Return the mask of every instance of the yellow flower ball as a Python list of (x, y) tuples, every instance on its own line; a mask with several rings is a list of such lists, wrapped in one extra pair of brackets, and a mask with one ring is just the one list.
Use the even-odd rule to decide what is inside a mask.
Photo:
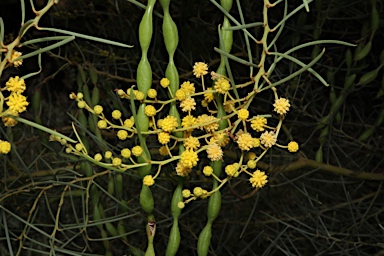
[(251, 121), (251, 128), (257, 132), (261, 132), (264, 131), (264, 127), (265, 127), (267, 123), (267, 119), (266, 118), (261, 116), (257, 116), (256, 118)]
[(98, 153), (94, 155), (94, 160), (98, 162), (100, 162), (102, 159), (102, 155), (99, 153)]
[(131, 151), (127, 148), (125, 148), (121, 150), (121, 154), (123, 158), (127, 158), (127, 159), (131, 157)]
[(266, 147), (269, 148), (276, 144), (277, 138), (274, 132), (272, 131), (267, 131), (262, 134), (261, 133), (260, 140), (261, 144)]
[(147, 95), (148, 97), (153, 99), (157, 97), (157, 91), (156, 90), (151, 88), (151, 90), (150, 88), (147, 92)]
[(78, 142), (75, 146), (75, 148), (77, 151), (81, 151), (83, 149), (83, 145), (79, 143)]
[(122, 164), (122, 160), (120, 158), (116, 157), (114, 159), (113, 157), (112, 164), (114, 166), (120, 166)]
[(98, 128), (101, 129), (106, 129), (107, 127), (107, 122), (104, 120), (99, 120), (97, 124)]
[(170, 80), (167, 78), (163, 78), (160, 80), (160, 84), (163, 88), (167, 88), (170, 84)]
[(152, 176), (153, 175), (146, 175), (143, 179), (143, 183), (144, 185), (150, 187), (148, 186), (152, 186), (155, 182)]
[(189, 198), (191, 195), (191, 191), (188, 189), (184, 189), (182, 192), (182, 196), (185, 198)]
[(212, 161), (215, 161), (222, 160), (223, 154), (223, 152), (220, 146), (216, 143), (211, 143), (213, 144), (209, 144), (206, 151), (207, 153), (208, 158)]
[(121, 118), (122, 114), (120, 110), (114, 110), (112, 113), (112, 117), (117, 120), (119, 120)]
[(141, 155), (143, 151), (142, 147), (140, 146), (136, 146), (134, 147), (133, 147), (131, 151), (133, 155), (135, 155), (137, 157), (141, 156)]
[(106, 151), (104, 155), (105, 159), (111, 159), (112, 157), (112, 152), (110, 151)]
[(213, 168), (210, 166), (206, 166), (203, 168), (203, 172), (205, 176), (211, 176), (213, 172)]
[(280, 99), (275, 99), (275, 103), (273, 104), (274, 108), (274, 111), (281, 115), (285, 115), (289, 110), (290, 104), (288, 99), (284, 98), (278, 98)]
[(206, 63), (200, 62), (196, 62), (193, 67), (193, 74), (197, 77), (195, 78), (199, 78), (207, 74), (208, 72), (208, 65)]
[(238, 117), (240, 120), (244, 120), (248, 119), (249, 115), (249, 111), (246, 109), (240, 109), (237, 113)]
[(195, 187), (193, 191), (193, 192), (196, 197), (200, 197), (203, 193), (203, 189), (200, 187)]
[(127, 119), (125, 120), (123, 125), (128, 128), (132, 128), (134, 125), (134, 121), (131, 119)]
[(26, 85), (24, 79), (20, 79), (19, 76), (14, 76), (16, 77), (10, 77), (8, 81), (6, 83), (6, 89), (11, 92), (17, 93), (21, 93), (25, 91), (26, 87)]
[(168, 148), (167, 150), (166, 146), (163, 146), (159, 148), (159, 151), (160, 155), (165, 156), (169, 155), (168, 154)]
[(180, 106), (183, 112), (187, 112), (193, 110), (197, 109), (196, 108), (196, 103), (194, 98), (190, 97), (188, 98), (187, 98), (180, 103)]
[(225, 168), (225, 173), (229, 176), (231, 177), (236, 176), (237, 171), (238, 169), (237, 165), (233, 164), (229, 165), (228, 164)]
[[(213, 101), (214, 99), (214, 94), (212, 93), (205, 93), (204, 96), (204, 100), (209, 103)], [(208, 92), (210, 90), (213, 90), (212, 87), (207, 88)]]
[(200, 143), (198, 139), (198, 138), (191, 136), (189, 136), (189, 137), (185, 139), (183, 144), (186, 149), (189, 150), (196, 150), (200, 147)]
[(250, 160), (254, 160), (258, 157), (257, 156), (255, 152), (248, 152), (247, 154), (247, 158)]
[(93, 109), (96, 115), (97, 114), (98, 115), (102, 113), (103, 111), (103, 107), (99, 105), (95, 105)]
[(86, 105), (85, 101), (81, 100), (82, 101), (78, 101), (77, 104), (78, 108), (82, 109), (86, 107)]
[(256, 167), (257, 164), (255, 160), (249, 160), (247, 163), (247, 167), (251, 169), (257, 168)]
[(169, 143), (170, 139), (170, 134), (165, 132), (160, 132), (158, 135), (158, 140), (161, 144), (165, 144)]
[(185, 100), (187, 96), (186, 97), (186, 92), (182, 89), (178, 89), (176, 92), (175, 96), (177, 100), (181, 101)]
[(290, 143), (289, 141), (288, 147), (288, 151), (293, 153), (298, 151), (299, 150), (299, 146), (297, 142), (293, 141), (291, 141)]
[(249, 179), (252, 186), (252, 187), (261, 188), (268, 182), (267, 175), (264, 174), (266, 173), (259, 170), (256, 170), (252, 175), (250, 179)]
[(174, 116), (168, 115), (167, 117), (162, 120), (161, 125), (159, 125), (163, 131), (171, 133), (174, 129), (176, 129), (178, 125), (177, 120)]
[(135, 89), (134, 97), (135, 99), (140, 101), (144, 100), (145, 96), (146, 95), (142, 92), (140, 91), (136, 91)]
[(128, 136), (128, 132), (125, 130), (119, 130), (117, 133), (117, 137), (121, 140), (126, 140)]
[(78, 92), (76, 97), (80, 100), (83, 99), (84, 95), (82, 94), (84, 93)]
[(215, 82), (215, 86), (214, 87), (217, 93), (224, 94), (229, 91), (230, 87), (231, 87), (228, 80), (224, 78), (220, 78)]
[(245, 132), (238, 135), (237, 136), (237, 143), (239, 148), (244, 151), (247, 150), (251, 150), (249, 149), (253, 148), (253, 139), (251, 135), (249, 133)]
[(194, 166), (196, 166), (199, 159), (198, 160), (198, 156), (196, 152), (192, 150), (186, 150), (182, 152), (180, 156), (180, 162), (184, 167), (191, 168)]
[(152, 105), (146, 105), (144, 111), (145, 115), (149, 116), (147, 117), (152, 117), (156, 115), (156, 110), (154, 106)]
[(185, 207), (185, 203), (181, 201), (180, 202), (179, 201), (177, 205), (179, 209), (183, 209)]
[(0, 140), (0, 153), (3, 154), (8, 154), (11, 150), (11, 144), (7, 141)]

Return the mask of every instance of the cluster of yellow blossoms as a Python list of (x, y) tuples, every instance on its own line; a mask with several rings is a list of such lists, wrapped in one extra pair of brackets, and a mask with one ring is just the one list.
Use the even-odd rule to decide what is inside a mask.
[[(166, 160), (156, 162), (160, 165), (157, 174), (144, 176), (143, 183), (148, 186), (152, 186), (157, 178), (164, 163), (176, 162), (175, 173), (180, 176), (188, 176), (192, 171), (196, 170), (201, 158), (207, 158), (211, 161), (221, 161), (225, 156), (224, 148), (229, 144), (240, 151), (241, 157), (234, 162), (225, 166), (226, 178), (217, 177), (209, 165), (202, 167), (204, 175), (218, 180), (222, 185), (231, 178), (235, 178), (242, 174), (248, 175), (248, 179), (253, 187), (259, 189), (266, 185), (268, 181), (268, 177), (265, 172), (257, 168), (257, 164), (270, 148), (274, 146), (287, 149), (290, 153), (298, 151), (299, 147), (297, 142), (291, 141), (287, 146), (279, 145), (277, 141), (282, 122), (290, 107), (289, 99), (278, 97), (275, 89), (273, 89), (275, 97), (272, 110), (279, 116), (276, 127), (268, 126), (268, 118), (272, 118), (272, 114), (261, 114), (252, 116), (248, 109), (249, 104), (243, 104), (242, 99), (237, 100), (230, 94), (234, 87), (227, 77), (212, 72), (212, 87), (205, 88), (204, 76), (208, 74), (208, 65), (198, 61), (193, 68), (194, 77), (201, 79), (201, 87), (195, 89), (195, 84), (190, 81), (183, 82), (175, 93), (170, 100), (164, 101), (158, 99), (156, 90), (150, 89), (145, 93), (137, 90), (129, 89), (125, 91), (121, 89), (117, 90), (117, 94), (122, 98), (130, 99), (132, 95), (135, 100), (146, 103), (144, 111), (150, 121), (148, 134), (155, 134), (160, 145), (159, 152)], [(120, 140), (125, 140), (137, 134), (135, 122), (133, 116), (123, 121), (121, 111), (115, 109), (111, 114), (113, 121), (109, 121), (103, 113), (103, 106), (97, 105), (91, 108), (83, 98), (82, 93), (71, 93), (70, 98), (76, 100), (78, 107), (82, 108), (99, 117), (97, 125), (99, 129), (113, 129)], [(126, 148), (122, 149), (119, 156), (113, 156), (113, 152), (107, 151), (103, 156), (99, 153), (95, 154), (93, 158), (96, 162), (103, 162), (121, 170), (131, 169), (138, 165), (132, 155), (137, 157), (141, 156), (143, 151), (139, 145), (130, 149)], [(200, 187), (195, 187), (192, 192), (188, 190), (183, 190), (183, 195), (186, 200), (178, 205), (182, 208), (189, 201), (210, 196), (214, 191), (207, 191)], [(166, 104), (177, 101), (181, 115), (180, 125), (177, 118), (171, 115), (167, 115), (162, 118), (156, 118)], [(224, 100), (223, 104), (227, 115), (219, 119), (215, 116), (216, 111), (209, 109), (216, 106), (215, 94), (222, 95)], [(67, 152), (76, 154), (80, 152), (87, 154), (80, 143), (74, 146), (67, 146)], [(180, 142), (184, 146), (184, 150), (177, 156), (172, 155), (172, 151)], [(171, 84), (167, 77), (160, 80), (161, 87), (166, 88)], [(227, 120), (228, 128), (219, 131), (219, 124), (220, 120)], [(173, 135), (182, 132), (182, 137)], [(197, 97), (203, 96), (202, 101)], [(195, 115), (195, 111), (202, 114)], [(56, 141), (60, 138), (51, 138)], [(153, 164), (153, 160), (147, 164)]]

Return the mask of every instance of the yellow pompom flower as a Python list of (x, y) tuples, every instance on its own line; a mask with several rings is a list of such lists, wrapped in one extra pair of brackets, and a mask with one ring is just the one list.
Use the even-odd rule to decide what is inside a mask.
[(199, 159), (197, 154), (195, 151), (191, 150), (185, 150), (185, 151), (181, 153), (180, 157), (180, 161), (181, 165), (188, 168), (193, 168), (191, 167), (196, 166)]
[(26, 87), (26, 85), (24, 79), (20, 79), (19, 76), (15, 76), (17, 77), (11, 77), (6, 83), (6, 89), (11, 92), (16, 93), (21, 93), (25, 91)]
[(102, 155), (99, 153), (98, 153), (94, 155), (94, 160), (98, 162), (100, 162), (102, 159)]
[(176, 99), (180, 101), (181, 101), (185, 100), (187, 96), (185, 91), (182, 89), (178, 89), (175, 94)]
[(199, 78), (207, 74), (208, 72), (208, 65), (206, 63), (200, 62), (196, 62), (193, 67), (193, 74), (197, 77), (195, 78)]
[(268, 178), (264, 171), (256, 170), (252, 175), (250, 179), (249, 180), (252, 186), (252, 187), (261, 188), (267, 184), (268, 180)]
[(143, 92), (135, 90), (134, 93), (134, 99), (141, 101), (144, 100), (145, 96), (145, 94)]
[[(214, 94), (212, 93), (205, 93), (204, 96), (205, 101), (209, 103), (213, 101), (214, 99)], [(212, 87), (208, 87), (210, 88), (207, 88), (207, 90), (212, 90)]]
[(107, 127), (107, 122), (104, 120), (99, 120), (97, 123), (98, 128), (101, 129), (106, 129)]
[(99, 105), (95, 105), (93, 109), (94, 112), (96, 112), (94, 113), (98, 115), (102, 113), (103, 111), (103, 107)]
[(157, 97), (157, 91), (156, 90), (151, 88), (151, 90), (150, 88), (147, 92), (147, 95), (148, 97), (153, 99)]
[(257, 164), (255, 160), (249, 160), (247, 163), (247, 167), (251, 169), (257, 168), (256, 167)]
[(261, 116), (257, 116), (256, 118), (251, 121), (251, 128), (257, 132), (261, 132), (264, 131), (264, 127), (265, 127), (267, 123), (267, 119), (266, 118)]
[(290, 104), (288, 99), (284, 98), (278, 98), (280, 99), (275, 99), (275, 103), (273, 104), (274, 108), (274, 111), (281, 115), (285, 115), (289, 110)]
[(20, 60), (15, 61), (15, 59), (21, 56), (22, 54), (23, 53), (13, 50), (11, 57), (11, 58), (10, 62), (12, 63), (14, 67), (20, 67), (18, 66), (22, 65), (23, 61), (22, 59)]
[(117, 133), (117, 137), (121, 140), (126, 140), (128, 136), (128, 132), (125, 130), (119, 130)]
[(112, 152), (110, 151), (106, 151), (104, 155), (105, 159), (111, 159), (112, 157)]
[(225, 168), (225, 172), (227, 175), (231, 177), (236, 176), (238, 168), (238, 166), (234, 164), (230, 164), (232, 165), (227, 165)]
[(257, 156), (255, 152), (248, 152), (247, 154), (247, 158), (250, 160), (254, 160), (258, 157)]
[(156, 115), (156, 110), (154, 106), (152, 105), (146, 105), (144, 111), (145, 115), (149, 116), (147, 117), (152, 117)]
[(117, 110), (114, 110), (112, 113), (112, 117), (117, 120), (121, 118), (122, 114), (121, 111)]
[(253, 138), (253, 146), (254, 148), (259, 147), (261, 143), (260, 144), (260, 139), (256, 138)]
[(292, 141), (288, 143), (288, 151), (293, 153), (298, 151), (299, 150), (299, 146), (297, 142), (293, 141)]
[(238, 117), (240, 120), (244, 120), (248, 119), (249, 115), (249, 111), (246, 109), (240, 109), (237, 113)]
[(200, 187), (196, 187), (193, 189), (193, 193), (196, 197), (200, 197), (203, 193), (203, 189)]
[[(8, 127), (12, 127), (16, 125), (19, 122), (13, 118), (4, 116), (3, 115), (2, 119), (4, 126)], [(14, 116), (18, 116), (18, 113), (14, 113), (10, 112), (9, 114)]]
[(239, 148), (244, 151), (245, 150), (251, 150), (249, 149), (253, 148), (253, 139), (251, 135), (249, 133), (245, 132), (237, 135), (237, 143)]
[(198, 139), (195, 137), (191, 136), (185, 139), (183, 144), (186, 149), (189, 150), (196, 150), (200, 147), (200, 143)]
[(164, 146), (163, 146), (159, 148), (159, 151), (160, 155), (165, 156), (169, 155), (168, 154), (168, 149)]
[(79, 143), (78, 142), (75, 146), (75, 148), (77, 151), (81, 151), (83, 149), (83, 145)]
[(189, 189), (186, 189), (182, 190), (182, 196), (185, 198), (187, 198), (191, 196), (191, 191)]
[(122, 157), (127, 159), (131, 157), (131, 151), (127, 148), (125, 148), (121, 150), (121, 155)]
[(213, 172), (213, 168), (210, 166), (205, 166), (203, 169), (203, 174), (206, 176), (211, 176)]
[(134, 120), (130, 119), (127, 119), (125, 120), (123, 125), (128, 128), (132, 128), (134, 125)]
[(152, 176), (153, 175), (146, 175), (143, 179), (143, 183), (144, 185), (150, 187), (148, 186), (152, 186), (155, 182)]
[[(197, 124), (201, 125), (201, 129), (205, 129), (206, 132), (209, 133), (213, 132), (217, 130), (219, 126), (218, 124), (218, 119), (213, 116), (208, 116), (207, 114), (203, 114), (198, 117), (196, 121)], [(211, 121), (215, 121), (216, 120), (217, 122), (213, 122)]]
[(261, 144), (267, 148), (269, 148), (276, 144), (277, 138), (274, 132), (272, 131), (267, 131), (262, 134), (261, 133), (260, 140)]
[(86, 106), (86, 102), (83, 100), (81, 100), (77, 102), (77, 106), (81, 109), (85, 108)]
[(84, 95), (82, 94), (84, 93), (78, 92), (76, 96), (79, 100), (83, 99)]
[(230, 140), (228, 136), (225, 132), (218, 132), (220, 133), (215, 133), (211, 138), (209, 143), (218, 143), (220, 147), (225, 147), (230, 141)]
[(170, 84), (170, 80), (167, 78), (163, 78), (160, 80), (160, 84), (163, 88), (167, 88)]
[(188, 175), (190, 174), (188, 173), (190, 173), (192, 169), (188, 167), (184, 166), (179, 162), (178, 162), (176, 167), (176, 171), (177, 175), (184, 177)]
[[(174, 116), (169, 115), (163, 119), (161, 123), (161, 129), (166, 132), (171, 132), (175, 129), (176, 129), (178, 125), (177, 120)], [(160, 125), (159, 126), (160, 128)]]
[(183, 128), (188, 128), (196, 124), (196, 118), (194, 116), (188, 115), (186, 116), (182, 119), (182, 123), (181, 124)]
[(18, 93), (11, 93), (6, 103), (9, 108), (12, 112), (19, 113), (26, 111), (26, 108), (29, 104), (26, 97)]
[(142, 154), (143, 150), (141, 146), (134, 146), (131, 151), (133, 155), (136, 155), (134, 156), (138, 157)]
[(223, 152), (220, 146), (216, 143), (211, 143), (213, 144), (209, 144), (206, 151), (207, 153), (208, 158), (212, 161), (216, 161), (221, 160), (223, 156)]
[(11, 144), (7, 141), (0, 140), (0, 153), (3, 154), (8, 154), (11, 150)]
[(160, 132), (158, 135), (158, 141), (162, 144), (167, 144), (170, 140), (170, 134), (165, 132)]
[(231, 87), (228, 80), (224, 78), (220, 78), (215, 82), (215, 86), (214, 87), (217, 92), (217, 93), (224, 94), (229, 91), (230, 87)]
[(195, 110), (196, 103), (194, 99), (195, 98), (190, 97), (188, 98), (187, 98), (180, 103), (180, 106), (183, 112), (187, 112), (193, 110)]
[(190, 81), (186, 81), (181, 84), (181, 88), (185, 93), (187, 97), (195, 93), (195, 89), (194, 84), (189, 82)]
[(177, 205), (179, 209), (183, 209), (185, 207), (185, 203), (181, 201), (180, 202), (179, 201)]
[(112, 164), (113, 166), (117, 166), (116, 167), (121, 165), (122, 164), (122, 160), (120, 158), (116, 157), (114, 159), (113, 157)]

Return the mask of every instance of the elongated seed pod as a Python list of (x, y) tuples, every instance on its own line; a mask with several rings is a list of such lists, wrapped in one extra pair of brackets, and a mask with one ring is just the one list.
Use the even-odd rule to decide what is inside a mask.
[(370, 52), (372, 47), (372, 43), (370, 40), (360, 51), (356, 52), (354, 59), (354, 61), (358, 61), (364, 59)]
[(375, 80), (379, 72), (379, 71), (383, 66), (383, 64), (381, 65), (375, 69), (365, 74), (360, 78), (358, 83), (356, 84), (359, 85), (363, 85), (368, 84)]
[[(209, 197), (208, 208), (207, 215), (208, 219), (205, 226), (199, 235), (197, 246), (197, 252), (199, 256), (204, 256), (208, 255), (209, 247), (211, 241), (212, 233), (212, 224), (218, 215), (221, 205), (221, 193), (217, 191)], [(229, 53), (231, 51), (233, 40), (233, 33), (229, 30), (224, 30), (229, 27), (230, 27), (230, 23), (227, 17), (224, 16), (223, 26), (221, 32), (222, 38), (222, 42), (219, 42), (225, 44), (219, 47)], [(227, 128), (228, 123), (220, 118), (225, 115), (225, 113), (222, 96), (215, 93), (215, 99), (218, 112), (217, 113), (217, 118), (220, 119), (219, 124), (219, 129), (221, 130)], [(222, 169), (223, 161), (214, 161), (210, 163), (214, 173), (219, 178)], [(225, 57), (221, 55), (221, 61), (217, 71), (218, 74), (226, 75)], [(228, 12), (229, 12), (232, 6), (233, 2), (232, 0), (221, 0), (220, 2), (222, 7)], [(218, 181), (214, 178), (212, 189), (214, 190), (218, 185)]]
[(359, 137), (358, 140), (360, 141), (364, 141), (368, 139), (368, 138), (372, 136), (374, 129), (372, 126), (371, 128), (369, 128), (362, 133)]
[(88, 70), (90, 80), (94, 86), (95, 85), (96, 85), (98, 81), (98, 75), (96, 70), (92, 65)]
[(315, 161), (320, 162), (318, 163), (323, 163), (323, 151), (322, 147), (319, 147), (319, 148), (316, 153), (315, 157)]
[(371, 27), (372, 35), (376, 32), (379, 27), (380, 19), (379, 13), (375, 5), (373, 7), (372, 5), (371, 16)]

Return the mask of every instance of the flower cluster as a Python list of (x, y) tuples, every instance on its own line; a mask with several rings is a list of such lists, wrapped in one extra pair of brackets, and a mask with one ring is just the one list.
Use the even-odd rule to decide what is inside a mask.
[[(158, 92), (151, 88), (145, 93), (138, 90), (129, 89), (125, 91), (121, 89), (116, 90), (119, 97), (139, 101), (144, 104), (144, 113), (149, 121), (149, 129), (146, 133), (157, 140), (160, 160), (143, 164), (155, 163), (159, 165), (156, 175), (147, 174), (143, 179), (143, 184), (147, 186), (153, 186), (163, 167), (171, 163), (175, 166), (174, 171), (176, 175), (186, 177), (199, 170), (201, 159), (207, 158), (211, 163), (223, 160), (226, 156), (226, 148), (230, 145), (237, 150), (241, 157), (225, 164), (223, 174), (209, 165), (204, 166), (201, 171), (207, 179), (216, 179), (221, 185), (212, 191), (208, 191), (198, 186), (191, 191), (186, 188), (183, 192), (184, 201), (179, 203), (180, 209), (192, 200), (209, 197), (226, 182), (239, 176), (247, 176), (252, 188), (259, 189), (268, 184), (268, 177), (266, 173), (258, 168), (258, 163), (270, 148), (277, 146), (293, 153), (299, 150), (298, 142), (292, 141), (286, 146), (278, 144), (278, 137), (283, 121), (291, 106), (288, 99), (282, 97), (278, 97), (276, 89), (273, 90), (275, 99), (272, 105), (274, 113), (259, 113), (254, 115), (249, 107), (256, 94), (252, 91), (246, 98), (237, 99), (233, 91), (236, 87), (228, 78), (215, 72), (211, 73), (210, 87), (205, 88), (208, 65), (198, 61), (193, 68), (194, 77), (201, 79), (201, 86), (197, 86), (189, 80), (181, 83), (179, 89), (171, 93), (169, 86), (171, 81), (167, 78), (160, 79), (160, 86), (169, 91), (170, 100), (164, 101), (158, 98)], [(134, 112), (130, 118), (124, 119), (122, 111), (116, 109), (111, 111), (111, 119), (107, 118), (101, 105), (97, 105), (91, 108), (84, 99), (82, 93), (73, 93), (69, 96), (77, 101), (78, 107), (86, 110), (98, 117), (97, 128), (113, 130), (120, 141), (126, 140), (137, 134), (136, 127), (141, 123), (135, 123)], [(110, 151), (95, 154), (93, 160), (108, 166), (122, 170), (133, 169), (139, 166), (134, 157), (146, 158), (142, 147), (133, 145), (131, 149), (123, 148), (118, 156)], [(86, 153), (81, 145), (71, 146), (67, 145), (67, 152), (75, 154)], [(164, 115), (162, 109), (173, 101), (177, 114)], [(17, 86), (13, 86), (14, 90), (19, 90)], [(220, 110), (221, 116), (216, 116)]]

